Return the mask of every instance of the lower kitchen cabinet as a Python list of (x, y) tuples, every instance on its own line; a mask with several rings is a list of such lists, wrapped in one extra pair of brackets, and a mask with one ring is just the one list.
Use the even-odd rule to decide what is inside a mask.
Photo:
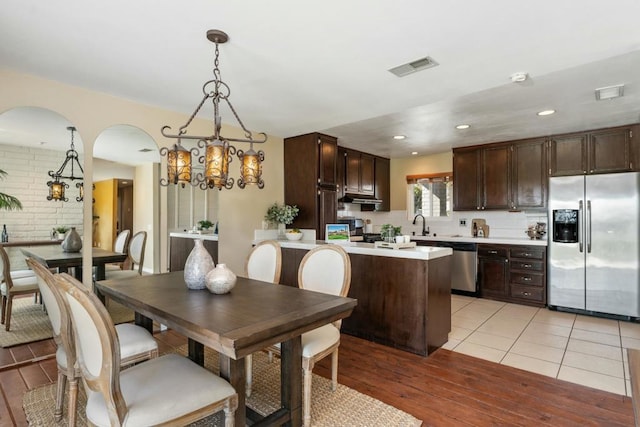
[[(186, 260), (195, 245), (194, 240), (196, 238), (187, 238), (170, 236), (170, 250), (169, 271), (175, 271), (184, 270)], [(203, 245), (212, 257), (216, 264), (218, 261), (218, 240), (203, 239)]]
[(481, 296), (492, 299), (529, 305), (546, 306), (546, 248), (541, 246), (487, 245), (481, 243), (478, 247), (478, 280)]

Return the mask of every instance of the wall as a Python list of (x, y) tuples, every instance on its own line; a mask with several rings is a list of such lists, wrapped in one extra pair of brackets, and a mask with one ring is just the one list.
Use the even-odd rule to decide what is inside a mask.
[(93, 192), (93, 197), (95, 201), (93, 204), (93, 214), (96, 218), (94, 222), (94, 237), (93, 242), (94, 246), (109, 250), (113, 249), (113, 232), (116, 228), (117, 183), (113, 178), (105, 181), (95, 182), (95, 188)]
[[(57, 170), (64, 160), (64, 152), (35, 148), (23, 149), (14, 145), (0, 144), (0, 168), (9, 174), (0, 181), (1, 192), (17, 197), (23, 205), (23, 209), (16, 211), (0, 211), (0, 226), (6, 223), (10, 241), (29, 240), (40, 240), (49, 239), (52, 228), (60, 226), (75, 227), (79, 233), (83, 234), (83, 203), (75, 201), (79, 191), (73, 185), (66, 189), (67, 202), (47, 201), (48, 189), (46, 182), (52, 179), (46, 173), (50, 170)], [(25, 269), (26, 265), (19, 248), (7, 248), (12, 269)]]
[[(35, 106), (49, 109), (60, 114), (76, 126), (83, 142), (83, 153), (92, 153), (94, 142), (102, 131), (116, 124), (129, 124), (139, 128), (151, 136), (159, 146), (171, 146), (175, 141), (161, 136), (160, 129), (164, 124), (176, 128), (187, 122), (188, 115), (138, 103), (106, 94), (60, 83), (5, 69), (0, 69), (0, 112), (19, 106)], [(250, 250), (254, 228), (260, 228), (262, 219), (268, 206), (275, 201), (283, 202), (283, 141), (281, 137), (269, 136), (267, 143), (255, 147), (266, 152), (263, 176), (266, 183), (264, 190), (254, 188), (223, 190), (219, 198), (220, 242), (220, 259), (234, 271), (239, 273), (243, 271), (244, 261)], [(142, 213), (137, 205), (136, 212), (140, 214), (142, 219), (133, 219), (144, 226), (157, 220), (159, 226), (154, 229), (153, 244), (154, 251), (152, 259), (158, 259), (159, 271), (167, 271), (168, 236), (166, 212), (166, 188), (158, 188), (154, 181), (152, 194), (157, 198), (141, 208), (149, 210)], [(212, 134), (211, 120), (195, 119), (190, 127), (190, 134)], [(93, 158), (87, 155), (82, 161), (85, 172), (85, 188), (90, 189), (92, 182)], [(243, 138), (244, 134), (241, 129), (223, 124), (222, 133), (231, 137)], [(86, 205), (83, 212), (84, 223), (90, 224), (92, 220), (91, 206)], [(88, 266), (91, 262), (91, 252), (83, 249), (83, 262)], [(239, 174), (237, 158), (231, 166), (234, 178)], [(84, 231), (84, 241), (91, 241), (91, 230), (87, 227)], [(85, 283), (90, 280), (91, 268), (85, 268)], [(230, 113), (223, 112), (223, 121), (229, 120)], [(203, 82), (193, 82), (196, 89)], [(167, 163), (163, 158), (163, 171)], [(199, 100), (194, 98), (194, 108)], [(250, 129), (252, 123), (245, 123)]]

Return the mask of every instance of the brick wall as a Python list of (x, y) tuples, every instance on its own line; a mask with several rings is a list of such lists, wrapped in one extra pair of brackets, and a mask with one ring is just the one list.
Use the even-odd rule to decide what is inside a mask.
[[(74, 183), (67, 182), (71, 185), (66, 191), (69, 202), (47, 201), (48, 189), (45, 183), (51, 179), (47, 173), (50, 170), (57, 170), (61, 165), (64, 159), (64, 152), (34, 148), (28, 148), (0, 143), (0, 168), (9, 174), (0, 183), (0, 191), (18, 198), (23, 206), (23, 210), (13, 211), (0, 210), (0, 226), (6, 223), (10, 241), (25, 240), (40, 240), (50, 238), (50, 231), (57, 226), (75, 227), (82, 236), (83, 230), (82, 210), (83, 204), (74, 200), (79, 195)], [(13, 269), (24, 268), (23, 256), (18, 248), (10, 248), (9, 253)]]

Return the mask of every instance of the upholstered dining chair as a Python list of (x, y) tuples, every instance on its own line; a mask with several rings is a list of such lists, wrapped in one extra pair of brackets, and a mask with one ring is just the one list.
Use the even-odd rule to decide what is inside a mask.
[[(68, 412), (69, 426), (75, 426), (75, 421), (77, 394), (77, 380), (81, 375), (76, 362), (76, 355), (70, 318), (65, 306), (62, 294), (59, 289), (54, 275), (44, 266), (31, 258), (27, 258), (27, 264), (35, 273), (38, 279), (38, 284), (52, 327), (54, 341), (57, 345), (56, 358), (58, 373), (56, 404), (54, 415), (56, 422), (62, 418), (64, 395), (67, 379), (69, 383)], [(158, 356), (158, 345), (152, 335), (144, 328), (130, 324), (121, 324), (115, 326), (121, 357), (120, 366), (125, 367)]]
[[(348, 254), (338, 245), (327, 244), (319, 246), (307, 252), (301, 261), (298, 271), (298, 284), (299, 288), (345, 297), (348, 293), (351, 281), (351, 266)], [(303, 421), (305, 427), (309, 427), (311, 422), (311, 397), (312, 371), (315, 363), (328, 355), (332, 355), (332, 378), (331, 387), (334, 392), (337, 387), (338, 361), (338, 349), (340, 342), (340, 332), (341, 322), (340, 320), (305, 333), (301, 337), (302, 344), (303, 386)], [(281, 352), (279, 344), (268, 348), (275, 353)]]
[(146, 231), (140, 231), (133, 235), (129, 241), (127, 256), (127, 260), (123, 264), (131, 269), (125, 270), (106, 270), (106, 279), (116, 279), (129, 278), (142, 275), (147, 235)]
[(0, 266), (1, 270), (0, 281), (0, 293), (2, 298), (0, 316), (1, 324), (5, 324), (5, 330), (9, 332), (12, 312), (12, 306), (14, 297), (32, 294), (37, 295), (39, 291), (36, 275), (32, 272), (28, 274), (24, 271), (14, 273), (11, 269), (9, 257), (4, 247), (0, 246)]
[[(127, 253), (129, 240), (130, 236), (130, 230), (126, 229), (121, 231), (116, 237), (113, 247), (113, 252), (123, 253)], [(117, 271), (123, 269), (124, 262), (119, 263), (106, 264), (106, 271)]]
[[(248, 278), (271, 283), (279, 283), (281, 272), (282, 259), (281, 248), (278, 242), (273, 240), (267, 240), (259, 243), (254, 246), (248, 256), (245, 265), (245, 270)], [(250, 396), (252, 391), (252, 355), (247, 355), (245, 359), (246, 385), (246, 396)]]
[(93, 293), (83, 291), (78, 281), (64, 272), (55, 278), (64, 292), (66, 306), (72, 320), (78, 362), (82, 373), (87, 394), (86, 416), (89, 423), (96, 426), (186, 425), (224, 409), (226, 427), (234, 426), (238, 397), (234, 389), (228, 382), (185, 357), (174, 354), (168, 354), (120, 371), (119, 367), (121, 354), (115, 329), (105, 308)]

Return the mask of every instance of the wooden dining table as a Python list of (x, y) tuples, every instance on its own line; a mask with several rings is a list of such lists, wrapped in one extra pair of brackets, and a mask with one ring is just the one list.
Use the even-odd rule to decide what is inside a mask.
[[(75, 270), (75, 277), (82, 282), (82, 251), (78, 252), (64, 252), (60, 244), (51, 246), (43, 246), (25, 247), (21, 248), (22, 253), (27, 257), (33, 258), (40, 263), (50, 268), (57, 268), (61, 272), (67, 272), (72, 266)], [(125, 253), (116, 252), (94, 247), (92, 250), (92, 262), (96, 269), (96, 280), (104, 280), (106, 275), (106, 264), (111, 263), (117, 263), (125, 261), (127, 257)]]
[[(231, 383), (238, 394), (239, 405), (235, 418), (236, 426), (244, 426), (248, 417), (255, 426), (272, 425), (300, 426), (302, 422), (302, 359), (301, 334), (350, 315), (357, 303), (355, 299), (331, 295), (239, 277), (234, 288), (229, 293), (221, 295), (214, 294), (206, 290), (189, 290), (185, 284), (183, 270), (128, 279), (100, 281), (96, 283), (96, 292), (103, 300), (108, 297), (136, 311), (136, 322), (151, 331), (154, 320), (188, 337), (188, 356), (199, 365), (204, 365), (204, 345), (219, 352), (220, 375)], [(281, 343), (281, 408), (268, 416), (264, 417), (245, 406), (245, 368), (244, 357), (276, 343)]]

